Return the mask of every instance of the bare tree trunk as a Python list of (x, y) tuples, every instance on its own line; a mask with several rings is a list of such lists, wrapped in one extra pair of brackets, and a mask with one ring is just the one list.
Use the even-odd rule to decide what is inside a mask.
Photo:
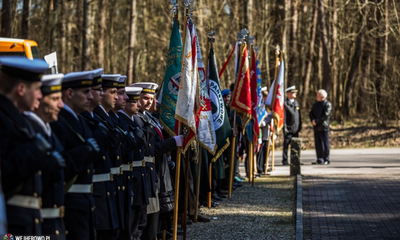
[(97, 45), (98, 49), (97, 50), (97, 56), (98, 66), (102, 67), (105, 64), (104, 59), (105, 38), (106, 18), (106, 5), (107, 7), (105, 0), (99, 0), (98, 3), (98, 32)]
[(22, 20), (21, 25), (21, 38), (26, 39), (28, 39), (29, 33), (29, 18), (31, 5), (31, 1), (29, 0), (23, 0)]
[(60, 44), (60, 51), (61, 49), (59, 56), (60, 56), (59, 69), (60, 72), (67, 72), (67, 63), (66, 48), (67, 44), (66, 39), (66, 28), (67, 28), (66, 24), (67, 20), (66, 21), (67, 16), (66, 11), (66, 5), (65, 1), (60, 1), (60, 19), (61, 25), (59, 30)]
[(275, 23), (274, 36), (274, 45), (280, 44), (279, 45), (282, 47), (284, 35), (283, 34), (284, 27), (285, 11), (285, 0), (277, 0), (276, 5), (276, 12), (277, 14)]
[[(308, 96), (309, 92), (310, 81), (312, 68), (312, 61), (314, 57), (314, 53), (316, 34), (318, 14), (318, 9), (316, 6), (314, 9), (314, 14), (312, 30), (310, 45), (310, 52), (309, 56), (310, 56), (308, 60), (306, 72), (304, 84), (304, 94), (303, 96)], [(304, 97), (302, 101), (302, 108), (306, 108), (307, 99), (308, 98)]]
[(11, 15), (12, 7), (11, 0), (3, 0), (2, 3), (2, 8), (1, 17), (2, 15), (1, 22), (1, 36), (6, 37), (11, 37)]
[(55, 27), (58, 23), (58, 14), (57, 10), (58, 4), (57, 0), (48, 0), (47, 9), (47, 14), (48, 18), (46, 20), (47, 31), (46, 35), (47, 49), (47, 53), (49, 53), (54, 50), (54, 43), (56, 40), (55, 35), (56, 37), (55, 28)]
[(291, 9), (293, 9), (293, 18), (292, 16), (293, 21), (292, 25), (291, 38), (290, 37), (291, 43), (291, 47), (290, 52), (292, 53), (290, 59), (290, 63), (287, 65), (289, 66), (290, 64), (292, 71), (290, 72), (292, 76), (288, 76), (287, 81), (288, 83), (292, 84), (296, 84), (297, 89), (301, 88), (300, 87), (299, 82), (300, 84), (300, 72), (299, 70), (301, 66), (300, 59), (301, 59), (298, 43), (298, 21), (299, 16), (298, 12), (299, 4), (300, 4), (298, 0), (297, 0), (293, 2), (293, 5)]
[[(332, 23), (331, 25), (332, 29), (332, 43), (331, 47), (332, 51), (332, 76), (333, 88), (333, 92), (331, 100), (334, 104), (334, 105), (339, 106), (339, 100), (337, 95), (338, 83), (338, 75), (336, 51), (337, 47), (338, 30), (337, 32), (338, 16), (336, 7), (336, 1), (332, 0), (332, 6), (333, 10)], [(334, 112), (334, 116), (335, 116), (338, 109), (337, 107), (335, 111)]]
[(84, 70), (89, 70), (90, 66), (90, 52), (91, 48), (90, 44), (91, 34), (90, 22), (91, 16), (91, 11), (90, 0), (83, 0), (83, 27), (82, 31), (83, 35), (82, 40), (82, 56), (81, 69)]
[(245, 15), (248, 19), (248, 27), (250, 34), (251, 35), (255, 36), (255, 29), (254, 25), (253, 20), (254, 7), (253, 0), (247, 0), (248, 4), (247, 10)]
[(83, 31), (82, 26), (82, 14), (83, 0), (77, 0), (76, 3), (76, 28), (74, 32), (73, 53), (74, 51), (74, 71), (81, 71), (82, 69), (82, 64), (78, 64), (82, 62), (81, 56), (81, 52), (82, 46), (81, 45), (82, 41), (81, 40)]
[(322, 86), (328, 93), (330, 89), (330, 70), (329, 53), (328, 46), (329, 44), (328, 39), (328, 35), (327, 26), (325, 20), (325, 16), (324, 5), (326, 5), (325, 0), (319, 0), (319, 7), (320, 15), (319, 13), (320, 19), (319, 18), (320, 25), (320, 30), (322, 34), (321, 38), (322, 42), (322, 49), (323, 53), (322, 57), (323, 69), (323, 79)]
[(356, 39), (354, 53), (351, 62), (351, 66), (348, 75), (345, 87), (345, 91), (344, 108), (342, 109), (342, 113), (346, 116), (350, 116), (352, 112), (350, 112), (354, 109), (352, 104), (355, 80), (355, 75), (358, 68), (358, 67), (362, 52), (362, 47), (364, 35), (364, 32), (365, 31), (361, 30)]
[[(240, 7), (244, 8), (242, 9), (243, 17), (241, 21), (241, 25), (242, 27), (240, 29), (246, 28), (249, 29), (248, 14), (248, 4), (249, 0), (241, 0), (243, 1), (243, 5)], [(251, 32), (250, 34), (252, 34)]]
[(133, 83), (134, 77), (134, 49), (136, 41), (136, 0), (131, 0), (131, 12), (130, 25), (129, 36), (130, 34), (129, 43), (129, 51), (128, 64), (128, 68), (127, 73), (128, 83)]

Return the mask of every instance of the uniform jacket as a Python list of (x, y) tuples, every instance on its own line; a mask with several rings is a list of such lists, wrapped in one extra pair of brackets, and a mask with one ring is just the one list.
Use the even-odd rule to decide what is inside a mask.
[[(65, 151), (67, 167), (65, 173), (65, 184), (69, 186), (71, 183), (76, 184), (92, 184), (93, 168), (93, 162), (96, 158), (97, 154), (90, 150), (87, 145), (86, 139), (92, 138), (92, 131), (81, 116), (77, 115), (78, 119), (71, 113), (65, 109), (61, 109), (58, 121), (54, 122), (50, 124), (54, 133), (58, 138), (64, 147)], [(67, 230), (69, 231), (68, 237), (87, 236), (95, 236), (94, 227), (95, 217), (94, 213), (95, 207), (95, 202), (91, 193), (67, 193), (65, 195), (65, 199), (66, 217), (64, 218)], [(74, 226), (76, 218), (80, 218), (83, 216), (89, 216), (87, 228), (83, 227), (78, 229), (69, 229), (69, 226)], [(79, 216), (74, 214), (80, 212)]]
[[(176, 148), (176, 142), (173, 138), (165, 140), (161, 139), (154, 126), (147, 115), (140, 112), (136, 115), (134, 115), (134, 120), (138, 122), (139, 126), (143, 129), (145, 136), (145, 156), (150, 157), (156, 157), (157, 156), (162, 158), (162, 155)], [(150, 164), (148, 169), (150, 177), (150, 197), (156, 197), (156, 183), (158, 180), (157, 173), (155, 168), (155, 164)]]
[(331, 104), (328, 100), (325, 100), (321, 102), (316, 101), (313, 106), (309, 114), (310, 120), (310, 121), (315, 120), (316, 122), (316, 126), (314, 126), (314, 130), (317, 131), (329, 131), (330, 118), (330, 114), (332, 109), (332, 105)]
[[(52, 167), (52, 165), (45, 165), (42, 170), (42, 183), (43, 187), (42, 198), (42, 209), (47, 208), (57, 208), (64, 207), (64, 169), (56, 168)], [(55, 235), (56, 231), (58, 235), (52, 237), (58, 240), (66, 239), (64, 219), (62, 218), (45, 218), (42, 223), (42, 234), (47, 235)], [(57, 150), (62, 156), (64, 153), (64, 148), (59, 141), (57, 137), (53, 134), (48, 135), (38, 121), (31, 118), (27, 117), (27, 120), (31, 125), (36, 133), (39, 133), (47, 139), (52, 146), (52, 150)]]
[[(40, 171), (46, 161), (46, 154), (39, 150), (33, 141), (33, 130), (24, 117), (13, 104), (10, 100), (3, 95), (0, 95), (0, 149), (2, 185), (6, 201), (16, 194), (33, 197), (40, 197), (42, 192), (42, 185)], [(40, 215), (39, 210), (19, 207), (7, 204), (6, 206), (9, 230), (14, 234), (41, 235)]]
[[(133, 179), (132, 183), (133, 199), (132, 206), (144, 205), (148, 205), (149, 204), (148, 200), (149, 196), (149, 185), (147, 176), (147, 172), (145, 167), (133, 167)], [(144, 158), (144, 143), (139, 147), (132, 149), (132, 161), (137, 161), (141, 162)], [(138, 124), (132, 120), (129, 116), (124, 113), (119, 111), (118, 114), (121, 120), (125, 121), (129, 128), (140, 128)]]
[(284, 104), (285, 114), (285, 119), (284, 123), (285, 129), (285, 134), (295, 134), (301, 131), (302, 127), (301, 114), (299, 104), (295, 99), (292, 103), (288, 98), (287, 98)]
[[(115, 184), (111, 181), (106, 181), (102, 182), (93, 182), (93, 195), (96, 205), (96, 230), (111, 230), (119, 227), (119, 222), (117, 212), (115, 192)], [(93, 163), (94, 170), (94, 174), (106, 174), (111, 172), (111, 162), (108, 154), (108, 150), (113, 148), (113, 143), (108, 139), (109, 131), (104, 127), (99, 127), (101, 120), (92, 116), (89, 112), (80, 113), (92, 131), (93, 135), (100, 147), (100, 152)]]
[[(116, 203), (118, 215), (120, 229), (123, 229), (124, 225), (124, 194), (123, 189), (125, 188), (124, 183), (123, 174), (118, 173), (113, 175), (115, 187)], [(105, 111), (101, 106), (95, 107), (93, 112), (96, 118), (100, 119), (103, 124), (111, 131), (116, 131), (116, 126), (114, 122), (110, 116)], [(121, 167), (122, 161), (121, 142), (115, 151), (109, 151), (109, 155), (111, 162), (113, 168)]]

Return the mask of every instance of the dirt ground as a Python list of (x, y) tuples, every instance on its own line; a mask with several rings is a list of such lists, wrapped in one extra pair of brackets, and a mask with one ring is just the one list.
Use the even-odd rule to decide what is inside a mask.
[[(341, 125), (337, 124), (333, 121), (330, 128), (330, 141), (332, 149), (339, 148), (360, 148), (383, 147), (400, 147), (400, 127), (395, 125), (395, 124), (383, 126), (378, 126), (366, 123), (361, 120), (352, 120), (354, 121)], [(302, 141), (303, 148), (310, 149), (314, 149), (314, 139), (312, 125), (303, 121), (303, 128), (300, 134)], [(275, 148), (282, 149), (283, 134), (278, 134)]]

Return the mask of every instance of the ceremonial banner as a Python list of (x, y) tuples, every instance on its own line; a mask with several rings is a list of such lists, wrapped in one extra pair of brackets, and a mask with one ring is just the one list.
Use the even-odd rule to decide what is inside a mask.
[[(279, 70), (278, 79), (277, 83), (274, 79), (273, 85), (271, 87), (270, 93), (272, 93), (271, 100), (270, 105), (271, 103), (272, 115), (274, 119), (275, 117), (277, 132), (281, 130), (284, 124), (284, 71), (285, 71), (284, 67), (284, 63), (283, 59), (280, 63)], [(267, 101), (270, 98), (269, 95)]]
[(166, 69), (162, 86), (161, 96), (160, 117), (159, 121), (164, 127), (164, 131), (165, 129), (170, 136), (175, 136), (174, 130), (175, 126), (175, 113), (176, 105), (180, 83), (181, 77), (181, 71), (182, 47), (181, 36), (179, 30), (178, 21), (174, 19), (174, 22), (170, 40), (169, 50), (167, 58)]
[(253, 121), (252, 127), (253, 131), (253, 136), (251, 139), (249, 135), (249, 137), (253, 142), (257, 142), (258, 137), (259, 133), (259, 123), (257, 113), (258, 104), (259, 102), (258, 91), (257, 66), (257, 58), (254, 49), (252, 49), (252, 54), (251, 58), (252, 62), (250, 74), (250, 84), (251, 104), (251, 113)]
[(257, 114), (258, 124), (260, 125), (263, 120), (267, 117), (267, 112), (265, 107), (265, 103), (263, 98), (262, 89), (261, 91), (262, 85), (261, 70), (260, 70), (259, 66), (259, 62), (258, 58), (256, 63), (257, 73), (257, 95), (258, 99), (257, 110)]
[(218, 73), (213, 49), (211, 46), (208, 61), (207, 74), (209, 85), (209, 91), (211, 103), (212, 111), (212, 118), (216, 136), (217, 149), (213, 158), (211, 162), (215, 162), (219, 157), (229, 146), (229, 138), (232, 134), (232, 130), (229, 121), (228, 113), (223, 100), (220, 87)]
[(247, 51), (247, 47), (245, 43), (243, 43), (243, 47), (241, 51), (240, 66), (234, 92), (232, 95), (231, 109), (237, 110), (238, 115), (241, 119), (242, 127), (245, 128), (251, 118), (252, 114), (251, 98), (250, 87), (250, 76), (248, 56)]
[[(197, 129), (196, 112), (197, 114), (196, 104), (196, 100), (198, 97), (197, 66), (196, 45), (196, 38), (191, 31), (194, 27), (190, 20), (186, 26), (186, 32), (184, 48), (184, 53), (182, 63), (182, 75), (177, 100), (175, 114), (175, 120), (182, 122), (182, 131), (184, 138), (184, 142), (182, 148), (183, 153), (185, 153), (191, 142), (195, 140)], [(178, 125), (176, 122), (175, 127), (175, 133), (179, 135), (177, 127)]]
[(194, 29), (196, 37), (196, 44), (198, 67), (199, 78), (200, 90), (200, 101), (199, 120), (199, 124), (197, 130), (197, 137), (201, 146), (203, 146), (207, 151), (213, 155), (215, 154), (217, 148), (216, 141), (216, 136), (213, 122), (212, 121), (212, 111), (210, 98), (208, 85), (207, 84), (205, 71), (198, 38), (197, 35), (197, 31)]

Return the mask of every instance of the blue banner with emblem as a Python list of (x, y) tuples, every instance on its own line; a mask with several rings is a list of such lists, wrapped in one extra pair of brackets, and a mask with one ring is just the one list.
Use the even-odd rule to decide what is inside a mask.
[(262, 88), (262, 84), (261, 71), (259, 67), (259, 61), (258, 59), (256, 63), (257, 69), (257, 96), (258, 100), (257, 109), (257, 116), (258, 124), (260, 125), (262, 121), (266, 118), (268, 114), (267, 113), (264, 100), (263, 99)]

